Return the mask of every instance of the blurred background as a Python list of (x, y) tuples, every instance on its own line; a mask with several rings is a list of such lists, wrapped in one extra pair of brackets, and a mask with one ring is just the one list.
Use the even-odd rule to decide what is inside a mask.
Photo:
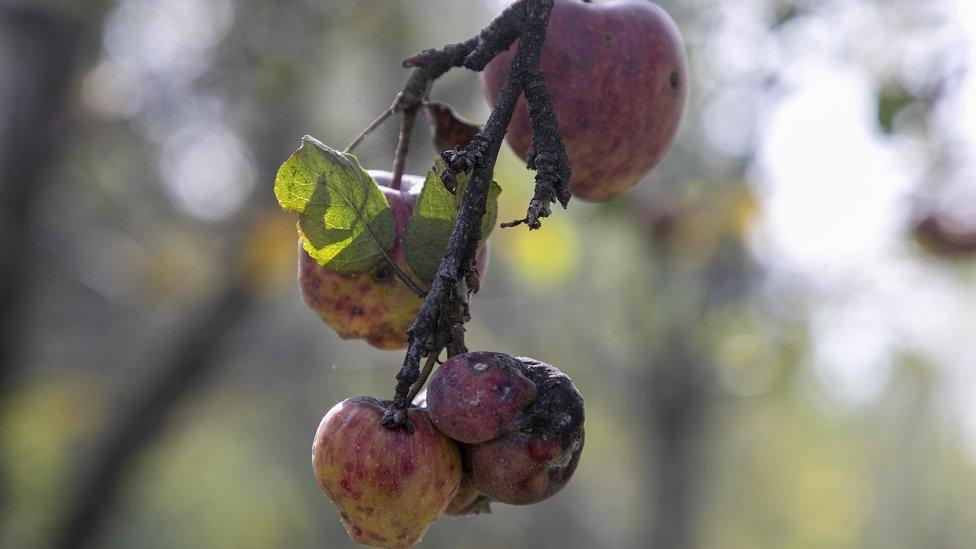
[[(635, 190), (608, 204), (573, 203), (538, 231), (495, 230), (490, 265), (469, 326), (469, 346), (537, 357), (570, 373), (587, 399), (587, 445), (570, 486), (545, 503), (523, 508), (495, 505), (493, 515), (438, 520), (421, 546), (452, 548), (707, 548), (974, 547), (976, 527), (976, 2), (965, 0), (661, 0), (682, 29), (688, 51), (692, 90), (679, 139), (665, 163)], [(389, 395), (403, 355), (337, 339), (303, 304), (296, 285), (294, 218), (279, 211), (271, 192), (275, 170), (307, 132), (340, 148), (389, 104), (407, 76), (399, 61), (415, 52), (471, 37), (506, 3), (499, 0), (2, 0), (0, 15), (0, 546), (12, 548), (352, 547), (310, 471), (311, 437), (323, 413), (347, 395)], [(435, 84), (431, 98), (449, 102), (469, 119), (483, 121), (489, 113), (476, 75), (456, 69)], [(503, 219), (520, 218), (531, 192), (531, 175), (505, 150), (496, 170)], [(366, 167), (391, 167), (397, 124), (388, 123), (356, 150)], [(415, 136), (408, 171), (424, 173), (434, 153), (424, 126)]]

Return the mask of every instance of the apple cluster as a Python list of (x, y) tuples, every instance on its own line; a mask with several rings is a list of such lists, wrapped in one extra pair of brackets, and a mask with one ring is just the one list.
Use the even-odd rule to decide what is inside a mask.
[(570, 378), (554, 367), (532, 359), (513, 357), (499, 352), (471, 352), (450, 357), (432, 376), (425, 397), (417, 400), (408, 411), (408, 427), (394, 430), (382, 426), (383, 411), (388, 404), (369, 397), (355, 397), (339, 403), (324, 416), (313, 441), (313, 468), (319, 484), (338, 509), (348, 533), (356, 542), (377, 547), (406, 547), (418, 542), (435, 518), (485, 512), (492, 501), (518, 505), (536, 503), (554, 495), (567, 484), (577, 466), (584, 443), (584, 409), (582, 397)]

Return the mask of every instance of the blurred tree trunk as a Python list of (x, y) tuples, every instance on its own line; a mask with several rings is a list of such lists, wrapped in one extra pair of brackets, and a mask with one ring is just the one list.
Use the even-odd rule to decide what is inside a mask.
[[(256, 223), (262, 223), (269, 206), (276, 208), (271, 186), (277, 166), (290, 150), (295, 137), (290, 130), (307, 116), (302, 106), (282, 97), (279, 104), (269, 98), (260, 98), (261, 104), (251, 125), (253, 131), (247, 137), (261, 183), (240, 214), (220, 229), (228, 238), (225, 256), (219, 262), (229, 272), (223, 286), (217, 289), (207, 302), (197, 310), (187, 311), (178, 332), (160, 344), (165, 347), (132, 369), (151, 372), (134, 390), (134, 395), (125, 406), (117, 421), (107, 427), (101, 443), (86, 467), (75, 475), (80, 481), (59, 520), (52, 544), (55, 549), (81, 549), (97, 546), (108, 521), (125, 491), (125, 481), (154, 444), (165, 438), (171, 419), (183, 405), (208, 388), (207, 382), (220, 365), (219, 352), (222, 344), (234, 334), (258, 303), (254, 282), (241, 267), (249, 244), (246, 240)], [(248, 13), (235, 22), (235, 30), (223, 42), (218, 53), (234, 57), (230, 65), (243, 64), (242, 72), (251, 71), (260, 60), (244, 52), (249, 30), (264, 22), (247, 20), (254, 14)], [(328, 21), (322, 17), (309, 17), (309, 27), (323, 28)], [(244, 98), (253, 90), (243, 89)], [(295, 246), (292, 240), (281, 245)]]
[[(4, 413), (6, 402), (16, 382), (28, 333), (26, 329), (32, 281), (40, 271), (32, 218), (46, 187), (45, 169), (59, 162), (71, 116), (69, 105), (71, 86), (78, 71), (81, 47), (88, 35), (79, 23), (34, 7), (0, 5), (0, 38), (6, 51), (0, 84), (0, 414)], [(7, 489), (5, 475), (0, 470), (0, 516), (4, 516)]]
[[(662, 298), (655, 306), (665, 308), (668, 319), (663, 345), (645, 345), (642, 355), (649, 357), (649, 364), (641, 368), (643, 391), (647, 405), (643, 411), (649, 419), (648, 454), (654, 458), (650, 479), (653, 516), (647, 526), (646, 537), (652, 549), (689, 549), (697, 546), (697, 516), (704, 476), (707, 426), (711, 423), (710, 413), (715, 403), (714, 363), (706, 342), (710, 339), (704, 331), (709, 313), (733, 303), (738, 305), (747, 300), (755, 274), (749, 256), (732, 224), (715, 224), (717, 245), (708, 260), (700, 267), (689, 268), (680, 260), (679, 246), (689, 246), (689, 241), (676, 236), (696, 218), (678, 210), (666, 212), (664, 216), (649, 216), (647, 206), (634, 209), (637, 224), (647, 227), (652, 257), (657, 264), (656, 285), (662, 290)], [(736, 208), (717, 191), (710, 199), (716, 202), (696, 205), (719, 215), (732, 216)], [(698, 280), (700, 285), (692, 297), (678, 281)]]
[(698, 482), (701, 477), (702, 453), (710, 396), (701, 389), (699, 383), (706, 373), (706, 369), (696, 355), (687, 332), (677, 328), (670, 336), (665, 350), (661, 355), (653, 358), (645, 382), (650, 430), (648, 455), (653, 456), (652, 482), (653, 492), (651, 496), (653, 518), (650, 522), (647, 538), (652, 549), (689, 549), (696, 546), (695, 539)]
[(186, 401), (194, 388), (201, 386), (216, 364), (215, 353), (220, 344), (238, 325), (252, 306), (253, 299), (238, 283), (232, 283), (197, 314), (192, 313), (183, 324), (181, 333), (166, 343), (169, 353), (164, 353), (153, 375), (138, 391), (131, 409), (123, 412), (109, 430), (93, 461), (93, 467), (77, 475), (81, 481), (56, 532), (53, 547), (64, 549), (90, 547), (94, 545), (120, 493), (125, 479), (138, 460), (165, 429), (175, 410)]

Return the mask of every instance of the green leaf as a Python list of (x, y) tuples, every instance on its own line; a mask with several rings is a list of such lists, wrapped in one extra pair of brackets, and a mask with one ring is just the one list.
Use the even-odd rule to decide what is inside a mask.
[[(447, 189), (440, 174), (445, 173), (446, 165), (439, 157), (435, 162), (435, 166), (429, 171), (408, 224), (404, 247), (406, 259), (414, 273), (423, 280), (429, 282), (433, 280), (446, 248), (460, 205), (460, 199), (468, 185), (470, 178), (467, 174), (457, 174), (457, 192), (453, 193)], [(493, 228), (497, 219), (497, 198), (502, 188), (493, 180), (490, 185), (486, 213), (483, 220), (481, 242), (485, 241)]]
[(282, 208), (299, 214), (298, 230), (305, 250), (322, 265), (337, 273), (352, 274), (364, 272), (383, 259), (383, 252), (392, 248), (395, 236), (394, 216), (386, 199), (375, 182), (359, 163), (355, 156), (335, 150), (306, 135), (301, 146), (278, 170), (275, 183), (275, 194)]

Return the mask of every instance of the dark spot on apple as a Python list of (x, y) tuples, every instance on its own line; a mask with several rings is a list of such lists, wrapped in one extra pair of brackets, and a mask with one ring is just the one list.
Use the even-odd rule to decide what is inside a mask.
[(346, 491), (353, 495), (355, 497), (356, 495), (353, 488), (352, 488), (350, 480), (347, 478), (343, 478), (340, 482), (340, 486)]
[(356, 525), (352, 525), (354, 533), (357, 536), (361, 536), (363, 535), (363, 531), (360, 527)]
[(677, 90), (680, 85), (680, 78), (679, 73), (677, 69), (671, 71), (669, 79), (669, 84), (673, 90)]
[(361, 316), (363, 313), (363, 308), (358, 305), (353, 305), (351, 309), (351, 314), (354, 316)]
[(388, 265), (384, 265), (375, 271), (373, 277), (376, 282), (382, 282), (387, 280), (393, 275), (393, 271)]
[(607, 31), (603, 33), (603, 40), (608, 43), (612, 42), (613, 38), (613, 34), (608, 31)]

